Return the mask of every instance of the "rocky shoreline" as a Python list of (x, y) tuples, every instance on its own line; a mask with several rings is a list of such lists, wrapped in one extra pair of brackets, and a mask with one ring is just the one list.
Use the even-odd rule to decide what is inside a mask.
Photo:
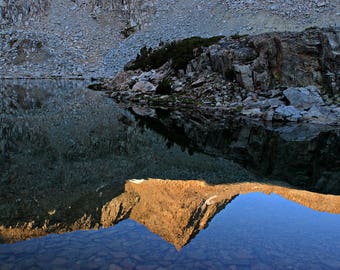
[[(136, 63), (148, 61), (162, 54), (162, 50), (168, 50), (167, 45), (149, 51), (143, 56), (142, 50), (138, 58), (126, 65), (125, 70), (121, 72), (115, 77), (102, 83), (90, 86), (91, 88), (108, 90), (112, 98), (126, 108), (131, 108), (136, 115), (147, 116), (156, 116), (155, 109), (160, 108), (173, 110), (186, 108), (203, 111), (211, 121), (231, 116), (268, 122), (303, 122), (339, 126), (340, 122), (340, 91), (339, 40), (340, 32), (339, 28), (329, 28), (325, 29), (311, 28), (301, 32), (275, 32), (251, 36), (233, 36), (224, 38), (207, 48), (195, 48), (193, 55), (188, 61), (184, 68), (173, 68), (173, 60), (170, 56), (157, 66), (136, 68)], [(159, 88), (164, 82), (168, 84), (166, 90)]]

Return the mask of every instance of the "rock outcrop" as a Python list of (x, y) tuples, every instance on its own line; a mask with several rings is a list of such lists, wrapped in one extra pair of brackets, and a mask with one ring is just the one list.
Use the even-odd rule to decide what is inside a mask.
[[(156, 68), (147, 68), (143, 70), (133, 70), (140, 59), (128, 64), (125, 71), (118, 74), (116, 78), (103, 84), (102, 87), (112, 91), (111, 96), (117, 101), (129, 107), (137, 104), (141, 106), (177, 108), (186, 107), (212, 111), (212, 114), (222, 110), (230, 114), (240, 115), (246, 118), (260, 119), (267, 122), (278, 121), (307, 122), (321, 124), (340, 125), (340, 94), (339, 33), (340, 28), (320, 29), (314, 28), (299, 32), (268, 33), (254, 36), (234, 36), (223, 39), (208, 48), (194, 50), (192, 60), (189, 60), (185, 68), (175, 70), (172, 63), (173, 59), (169, 56), (167, 63)], [(151, 83), (149, 89), (154, 89), (165, 78), (172, 84), (172, 91), (166, 94), (160, 94), (155, 91), (140, 91), (135, 85)], [(147, 55), (141, 56), (147, 61), (153, 57), (152, 51)], [(167, 47), (155, 49), (154, 54), (158, 54)]]
[(230, 70), (234, 71), (238, 82), (246, 89), (250, 91), (257, 89), (262, 91), (266, 91), (275, 88), (279, 86), (283, 87), (316, 85), (324, 87), (326, 91), (332, 94), (339, 94), (340, 88), (340, 64), (339, 60), (340, 46), (340, 28), (334, 29), (308, 29), (299, 33), (271, 33), (254, 36), (234, 36), (234, 38), (223, 43), (216, 45), (208, 50), (207, 54), (210, 59), (212, 68), (225, 76)]

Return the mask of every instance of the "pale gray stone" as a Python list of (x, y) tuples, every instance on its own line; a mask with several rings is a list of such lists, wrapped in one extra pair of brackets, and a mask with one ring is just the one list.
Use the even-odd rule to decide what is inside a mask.
[(283, 105), (279, 107), (274, 111), (273, 119), (281, 121), (290, 121), (294, 122), (298, 121), (301, 117), (301, 111), (297, 110), (294, 106), (287, 106)]
[(139, 91), (144, 93), (147, 92), (151, 92), (156, 90), (156, 87), (151, 83), (147, 81), (140, 81), (136, 83), (135, 83), (134, 87), (133, 85), (132, 91)]
[(284, 91), (283, 92), (284, 96), (289, 100), (290, 105), (295, 106), (293, 107), (298, 108), (306, 110), (310, 109), (313, 105), (324, 105), (324, 101), (320, 95), (320, 91), (317, 87), (313, 86), (310, 86), (306, 87), (293, 87), (289, 88)]

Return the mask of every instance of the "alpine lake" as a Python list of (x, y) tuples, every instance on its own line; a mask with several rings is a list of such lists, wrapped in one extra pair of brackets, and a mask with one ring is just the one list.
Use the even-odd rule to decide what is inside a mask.
[(206, 124), (204, 119), (175, 119), (170, 112), (158, 109), (156, 118), (135, 116), (132, 112), (122, 109), (103, 93), (89, 90), (85, 81), (41, 80), (1, 80), (0, 85), (0, 270), (23, 269), (106, 269), (110, 270), (131, 269), (145, 270), (184, 269), (335, 269), (340, 269), (340, 128), (301, 124), (267, 125), (260, 123), (242, 123), (231, 119), (223, 125)]

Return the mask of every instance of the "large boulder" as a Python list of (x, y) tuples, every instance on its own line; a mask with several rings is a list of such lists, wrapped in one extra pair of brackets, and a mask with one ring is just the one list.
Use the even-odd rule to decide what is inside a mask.
[(320, 95), (320, 91), (317, 87), (313, 86), (309, 86), (307, 87), (295, 87), (289, 88), (283, 91), (284, 96), (288, 99), (289, 103), (296, 108), (307, 110), (311, 108), (314, 105), (324, 105), (324, 101)]
[(139, 91), (143, 93), (155, 91), (156, 89), (156, 87), (151, 83), (147, 81), (140, 81), (136, 83), (135, 84), (132, 89), (132, 91)]
[(301, 117), (302, 116), (301, 111), (300, 111), (293, 106), (287, 106), (283, 105), (279, 107), (274, 111), (273, 119), (279, 121), (284, 121), (297, 122)]

